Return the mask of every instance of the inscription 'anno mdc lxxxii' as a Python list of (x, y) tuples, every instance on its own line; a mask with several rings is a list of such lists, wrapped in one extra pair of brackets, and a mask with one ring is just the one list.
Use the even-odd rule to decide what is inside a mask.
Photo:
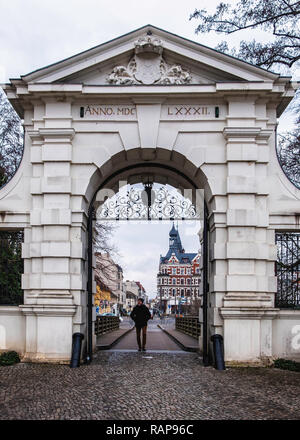
[[(161, 119), (192, 119), (213, 118), (219, 118), (219, 107), (215, 107), (211, 105), (203, 105), (176, 104), (172, 105), (162, 105), (161, 110)], [(136, 119), (137, 115), (136, 105), (98, 105), (88, 104), (88, 105), (80, 107), (80, 118), (95, 119)]]
[(80, 112), (80, 117), (89, 116), (135, 116), (136, 109), (135, 106), (130, 106), (100, 105), (102, 106), (96, 105), (88, 105), (84, 107), (81, 107)]
[(168, 105), (168, 115), (180, 115), (184, 116), (189, 115), (209, 115), (210, 113), (209, 108), (204, 106), (175, 106), (169, 107)]

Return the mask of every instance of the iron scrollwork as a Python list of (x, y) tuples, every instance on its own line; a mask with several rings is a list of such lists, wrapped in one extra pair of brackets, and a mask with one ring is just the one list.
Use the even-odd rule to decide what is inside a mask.
[(200, 213), (189, 199), (182, 196), (179, 192), (171, 191), (165, 186), (155, 188), (152, 184), (145, 184), (143, 189), (136, 186), (131, 186), (127, 191), (121, 191), (114, 196), (104, 202), (97, 210), (97, 220), (181, 220), (186, 219), (193, 220), (200, 219)]

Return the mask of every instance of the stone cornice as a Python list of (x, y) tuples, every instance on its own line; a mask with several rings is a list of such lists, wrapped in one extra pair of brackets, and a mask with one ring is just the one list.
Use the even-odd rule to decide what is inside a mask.
[(76, 310), (76, 306), (74, 305), (61, 305), (63, 306), (55, 305), (29, 305), (28, 304), (20, 306), (20, 310), (26, 315), (32, 315), (43, 316), (47, 315), (54, 316), (72, 316), (75, 314)]
[(219, 309), (220, 315), (225, 319), (234, 319), (238, 320), (243, 319), (253, 319), (257, 320), (264, 319), (273, 319), (277, 318), (280, 311), (280, 309), (264, 307), (224, 307)]
[[(16, 92), (18, 96), (24, 95), (31, 98), (35, 94), (39, 95), (44, 93), (59, 94), (91, 94), (98, 93), (107, 95), (108, 94), (116, 95), (122, 91), (122, 94), (127, 92), (135, 94), (164, 93), (174, 92), (174, 88), (179, 93), (185, 92), (186, 93), (219, 93), (223, 95), (232, 92), (242, 94), (246, 92), (248, 95), (252, 93), (255, 94), (259, 93), (260, 97), (263, 97), (262, 93), (266, 93), (268, 98), (273, 89), (271, 82), (255, 81), (244, 81), (234, 82), (228, 81), (228, 82), (204, 84), (185, 84), (163, 85), (109, 85), (105, 84), (99, 85), (93, 85), (61, 83), (60, 84), (43, 82), (30, 84), (17, 87)], [(274, 91), (276, 93), (280, 92), (282, 95), (285, 91), (283, 85), (281, 90)]]
[(27, 133), (30, 138), (34, 141), (41, 141), (45, 139), (46, 138), (59, 138), (59, 139), (63, 138), (68, 140), (72, 140), (75, 134), (75, 130), (72, 128), (41, 128), (37, 130), (28, 130)]
[(248, 138), (264, 140), (267, 141), (273, 132), (273, 130), (265, 129), (259, 128), (261, 127), (225, 127), (223, 130), (223, 134), (225, 138), (225, 139), (229, 140), (232, 139), (236, 140), (238, 138)]
[(40, 136), (45, 139), (46, 138), (62, 138), (70, 140), (72, 140), (75, 134), (75, 130), (72, 128), (39, 128), (38, 131)]
[(22, 315), (22, 310), (21, 312), (20, 306), (13, 306), (5, 305), (1, 305), (0, 308), (0, 315), (10, 316), (21, 315)]

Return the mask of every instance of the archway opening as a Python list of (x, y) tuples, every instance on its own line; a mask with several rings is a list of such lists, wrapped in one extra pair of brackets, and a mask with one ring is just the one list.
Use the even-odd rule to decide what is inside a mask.
[[(127, 167), (110, 174), (97, 188), (90, 203), (88, 227), (88, 312), (87, 361), (90, 362), (92, 358), (94, 339), (93, 309), (95, 305), (95, 298), (93, 289), (94, 281), (98, 279), (98, 292), (107, 289), (109, 283), (106, 276), (101, 277), (99, 269), (95, 279), (95, 272), (93, 265), (95, 252), (94, 245), (98, 225), (104, 222), (115, 222), (122, 229), (128, 233), (130, 229), (134, 229), (135, 241), (141, 246), (141, 239), (147, 229), (147, 237), (152, 235), (149, 231), (155, 226), (159, 229), (168, 228), (170, 236), (169, 250), (165, 249), (165, 255), (160, 255), (164, 250), (162, 245), (161, 251), (152, 257), (152, 262), (156, 262), (157, 266), (155, 278), (156, 289), (151, 291), (147, 301), (153, 312), (157, 311), (160, 316), (182, 317), (192, 311), (199, 318), (199, 309), (202, 308), (202, 329), (201, 334), (203, 355), (206, 362), (207, 356), (207, 275), (204, 275), (203, 270), (207, 271), (207, 261), (203, 264), (203, 252), (207, 254), (207, 241), (203, 235), (203, 229), (208, 230), (204, 220), (204, 189), (198, 188), (191, 178), (170, 165), (156, 163), (142, 162)], [(138, 297), (132, 298), (124, 292), (123, 303), (115, 304), (110, 312), (106, 311), (107, 301), (98, 295), (98, 312), (117, 314), (129, 313)], [(171, 233), (177, 234), (182, 227), (189, 228), (189, 234), (194, 235), (194, 248), (186, 252), (180, 241), (180, 259), (177, 254), (178, 250), (172, 249), (174, 238)], [(142, 280), (133, 280), (140, 284), (144, 288)], [(119, 294), (117, 301), (121, 300)], [(207, 208), (205, 214), (207, 218)]]

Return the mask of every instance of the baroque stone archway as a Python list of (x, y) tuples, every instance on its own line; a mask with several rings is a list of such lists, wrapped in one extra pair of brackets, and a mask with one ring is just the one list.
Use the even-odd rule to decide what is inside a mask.
[[(87, 228), (88, 232), (88, 279), (87, 283), (88, 309), (87, 318), (88, 323), (86, 348), (88, 363), (92, 358), (93, 348), (96, 343), (94, 328), (92, 308), (92, 297), (94, 292), (93, 283), (94, 279), (93, 268), (93, 232), (95, 220), (124, 220), (128, 221), (135, 220), (193, 220), (199, 223), (199, 232), (201, 243), (204, 235), (206, 217), (205, 191), (198, 188), (207, 180), (203, 172), (197, 172), (196, 167), (181, 155), (177, 155), (177, 160), (171, 159), (167, 162), (155, 161), (157, 152), (152, 150), (152, 161), (136, 161), (118, 170), (112, 172), (100, 185), (92, 197), (88, 212)], [(143, 183), (145, 189), (151, 181), (151, 185), (157, 182), (161, 185), (172, 185), (179, 190), (178, 197), (173, 193), (172, 200), (163, 205), (151, 198), (153, 195), (148, 193), (146, 201), (134, 199), (124, 197), (124, 189), (130, 197), (131, 190), (127, 190), (128, 184)], [(200, 290), (205, 298), (202, 305), (205, 309), (201, 323), (202, 329), (201, 333), (202, 337), (201, 345), (204, 349), (204, 358), (208, 359), (207, 332), (208, 327), (206, 310), (207, 304), (207, 288), (202, 283)], [(103, 204), (110, 204), (108, 197), (114, 198), (119, 192), (123, 192), (123, 196), (117, 197), (117, 203), (121, 208), (116, 216), (116, 201), (113, 205), (113, 209), (104, 214)], [(128, 212), (128, 203), (131, 207), (147, 204), (147, 209), (130, 210), (132, 214), (124, 213), (122, 207)], [(162, 190), (165, 197), (168, 191), (161, 188), (153, 192), (159, 198)], [(190, 171), (190, 177), (182, 171), (182, 164)], [(205, 187), (207, 192), (209, 187), (206, 181)], [(183, 204), (179, 203), (183, 198)], [(207, 264), (204, 269), (207, 271)], [(206, 274), (204, 279), (208, 279)]]
[[(14, 178), (0, 190), (0, 226), (3, 230), (15, 228), (24, 229), (25, 235), (23, 248), (24, 268), (23, 282), (24, 302), (5, 322), (17, 320), (25, 331), (20, 333), (19, 342), (5, 338), (4, 348), (15, 346), (27, 360), (65, 362), (70, 359), (73, 332), (79, 331), (86, 334), (87, 305), (87, 228), (88, 212), (94, 194), (106, 179), (113, 189), (113, 178), (119, 179), (120, 172), (129, 166), (135, 167), (135, 173), (141, 176), (147, 172), (147, 164), (151, 164), (151, 172), (185, 189), (188, 177), (197, 188), (204, 188), (208, 211), (209, 234), (209, 297), (208, 312), (209, 334), (220, 333), (224, 335), (226, 362), (259, 362), (294, 350), (290, 343), (291, 326), (299, 319), (299, 312), (290, 312), (287, 319), (274, 304), (276, 289), (275, 265), (276, 257), (275, 230), (299, 230), (298, 212), (300, 193), (283, 174), (277, 160), (275, 147), (277, 119), (295, 94), (290, 79), (261, 69), (151, 26), (146, 26), (131, 33), (65, 60), (12, 80), (3, 88), (15, 109), (24, 120), (25, 144), (23, 160)], [(174, 171), (161, 174), (155, 164), (164, 165)], [(284, 343), (278, 343), (278, 334), (284, 328)]]

